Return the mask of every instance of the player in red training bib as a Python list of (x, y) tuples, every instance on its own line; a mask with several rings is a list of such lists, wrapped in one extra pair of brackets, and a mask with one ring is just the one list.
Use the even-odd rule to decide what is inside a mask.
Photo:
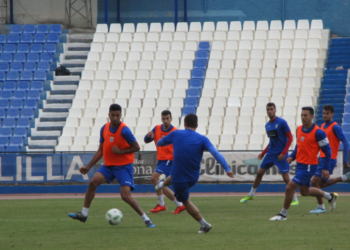
[(117, 179), (120, 185), (120, 194), (122, 199), (127, 203), (140, 215), (147, 227), (152, 228), (156, 226), (143, 211), (139, 204), (131, 195), (131, 191), (134, 190), (133, 170), (134, 157), (134, 153), (140, 150), (139, 145), (130, 130), (125, 123), (121, 122), (122, 109), (120, 105), (116, 104), (112, 104), (109, 109), (109, 117), (110, 121), (101, 128), (99, 148), (92, 159), (87, 166), (80, 168), (80, 172), (83, 174), (87, 174), (92, 167), (103, 157), (105, 162), (96, 172), (90, 181), (85, 196), (84, 206), (81, 212), (67, 214), (68, 216), (82, 222), (86, 222), (88, 216), (89, 208), (94, 197), (96, 188), (105, 182), (109, 183), (116, 179)]
[[(161, 114), (162, 124), (156, 126), (146, 135), (144, 139), (145, 143), (149, 143), (153, 141), (156, 145), (157, 149), (157, 161), (158, 159), (157, 167), (155, 171), (152, 175), (152, 181), (155, 187), (159, 180), (160, 175), (163, 174), (167, 177), (171, 174), (170, 173), (173, 161), (173, 145), (170, 145), (162, 147), (158, 147), (157, 144), (158, 141), (172, 132), (173, 131), (178, 129), (171, 125), (172, 117), (170, 110), (164, 110)], [(180, 213), (185, 210), (184, 205), (176, 199), (172, 190), (167, 187), (162, 190), (156, 191), (158, 198), (158, 204), (149, 212), (156, 213), (166, 210), (163, 194), (172, 201), (176, 204), (177, 208), (172, 214), (176, 214)]]

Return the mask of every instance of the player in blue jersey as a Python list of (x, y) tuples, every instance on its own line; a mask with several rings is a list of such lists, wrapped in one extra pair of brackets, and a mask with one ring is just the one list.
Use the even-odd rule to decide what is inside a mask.
[[(293, 136), (287, 123), (284, 119), (276, 116), (276, 107), (274, 103), (268, 103), (266, 107), (267, 114), (270, 120), (265, 126), (266, 131), (270, 141), (265, 149), (258, 157), (259, 161), (264, 157), (252, 187), (250, 193), (239, 202), (245, 203), (249, 200), (254, 200), (256, 190), (260, 184), (264, 175), (268, 169), (275, 165), (277, 166), (282, 175), (282, 177), (287, 185), (290, 180), (289, 173), (290, 167), (286, 160), (288, 154), (288, 150), (293, 140)], [(292, 205), (298, 205), (299, 203), (296, 194), (294, 194)]]
[(205, 136), (201, 135), (195, 131), (198, 126), (198, 117), (194, 114), (188, 114), (185, 118), (184, 122), (185, 130), (178, 130), (174, 131), (165, 137), (158, 141), (157, 146), (164, 146), (172, 144), (174, 151), (174, 158), (170, 176), (164, 181), (160, 181), (154, 189), (159, 190), (167, 186), (172, 185), (175, 192), (176, 199), (184, 204), (186, 210), (194, 219), (200, 223), (201, 227), (198, 233), (208, 233), (212, 227), (208, 222), (206, 222), (199, 212), (198, 208), (189, 200), (189, 189), (196, 184), (199, 178), (201, 166), (200, 164), (202, 159), (204, 150), (209, 151), (225, 170), (227, 175), (232, 178), (234, 177), (233, 173), (224, 158), (216, 149), (212, 144)]
[[(348, 158), (349, 144), (343, 133), (342, 129), (340, 127), (336, 122), (332, 120), (334, 113), (334, 107), (331, 105), (325, 105), (323, 108), (323, 119), (325, 123), (321, 125), (321, 130), (323, 130), (327, 135), (331, 149), (331, 162), (329, 170), (330, 176), (337, 165), (337, 159), (340, 142), (341, 141), (344, 147), (343, 152), (343, 164), (344, 168), (349, 168)], [(350, 182), (350, 172), (340, 177), (329, 179), (325, 179), (322, 175), (322, 169), (323, 168), (319, 167), (311, 181), (312, 186), (318, 188), (324, 188), (330, 186), (339, 182)], [(313, 210), (309, 213), (322, 213), (326, 212), (325, 206), (321, 197), (316, 197), (318, 202), (318, 206)], [(320, 157), (320, 165), (323, 165), (324, 159), (325, 161), (325, 156), (323, 152), (321, 152)]]

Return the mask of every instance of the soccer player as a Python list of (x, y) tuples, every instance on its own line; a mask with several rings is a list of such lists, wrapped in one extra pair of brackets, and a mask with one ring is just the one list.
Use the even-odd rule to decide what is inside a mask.
[[(326, 133), (331, 149), (331, 161), (330, 168), (328, 169), (330, 176), (333, 172), (333, 171), (337, 164), (337, 158), (340, 142), (341, 140), (344, 146), (343, 155), (343, 164), (344, 168), (348, 168), (349, 164), (347, 161), (348, 157), (349, 145), (347, 140), (344, 135), (342, 130), (338, 124), (335, 121), (331, 121), (334, 114), (334, 107), (331, 105), (325, 105), (323, 108), (323, 119), (325, 123), (322, 124), (321, 129)], [(330, 186), (339, 182), (350, 182), (350, 172), (340, 177), (329, 179), (325, 179), (322, 175), (322, 167), (318, 167), (314, 176), (311, 181), (312, 186), (318, 188), (324, 188)], [(313, 210), (309, 213), (322, 213), (326, 212), (325, 206), (321, 197), (316, 197), (318, 202), (318, 206)], [(320, 154), (320, 165), (323, 165), (325, 160), (325, 155), (322, 151)]]
[(287, 185), (285, 193), (285, 198), (283, 207), (280, 213), (269, 220), (276, 221), (274, 220), (281, 221), (286, 220), (288, 210), (290, 206), (296, 189), (299, 188), (300, 192), (302, 196), (309, 196), (322, 197), (328, 200), (332, 211), (335, 207), (338, 195), (335, 193), (328, 193), (313, 187), (309, 188), (311, 178), (315, 173), (318, 167), (318, 154), (321, 149), (325, 155), (324, 160), (320, 166), (322, 169), (322, 175), (326, 180), (329, 176), (329, 168), (331, 156), (331, 150), (328, 139), (325, 132), (320, 129), (317, 125), (313, 124), (314, 110), (312, 107), (303, 107), (301, 117), (302, 121), (302, 125), (297, 128), (297, 144), (292, 154), (287, 158), (287, 162), (290, 163), (295, 160), (297, 161), (296, 172), (295, 176)]
[(199, 212), (198, 208), (189, 200), (189, 189), (197, 183), (201, 167), (200, 165), (203, 155), (203, 150), (208, 150), (221, 165), (225, 170), (227, 175), (232, 178), (234, 177), (233, 173), (224, 158), (216, 149), (212, 144), (205, 136), (201, 135), (195, 131), (198, 126), (198, 117), (194, 114), (187, 114), (184, 121), (185, 130), (176, 130), (171, 133), (157, 142), (158, 147), (164, 146), (172, 144), (174, 149), (174, 156), (173, 165), (171, 171), (171, 175), (164, 181), (160, 181), (154, 189), (159, 190), (172, 184), (177, 200), (183, 203), (187, 211), (194, 219), (200, 223), (201, 227), (198, 233), (208, 233), (212, 227), (208, 222), (206, 222)]
[(134, 153), (140, 150), (139, 145), (128, 127), (124, 123), (120, 121), (122, 113), (122, 109), (120, 105), (116, 104), (112, 104), (109, 109), (109, 117), (110, 121), (101, 128), (100, 140), (100, 144), (98, 149), (94, 156), (87, 166), (80, 168), (80, 172), (83, 174), (87, 174), (92, 167), (103, 157), (105, 162), (97, 171), (89, 183), (85, 196), (84, 206), (81, 212), (67, 214), (68, 216), (82, 222), (86, 222), (90, 206), (95, 194), (96, 188), (105, 182), (110, 183), (116, 178), (120, 185), (120, 194), (122, 199), (127, 203), (140, 215), (147, 227), (152, 228), (156, 226), (143, 211), (139, 204), (131, 195), (130, 191), (134, 190), (133, 171)]
[[(156, 146), (157, 148), (157, 161), (158, 159), (157, 167), (155, 171), (152, 175), (152, 181), (155, 187), (159, 180), (159, 175), (164, 174), (167, 178), (170, 174), (173, 160), (173, 148), (172, 144), (167, 146), (161, 147)], [(162, 124), (156, 126), (146, 135), (144, 139), (145, 143), (149, 143), (154, 141), (156, 145), (159, 140), (177, 129), (171, 125), (172, 117), (170, 110), (164, 110), (161, 114)], [(156, 213), (166, 210), (163, 194), (172, 201), (176, 204), (177, 208), (172, 214), (176, 214), (180, 213), (185, 210), (184, 205), (180, 202), (175, 199), (173, 191), (166, 187), (162, 190), (156, 191), (158, 198), (158, 204), (149, 212)]]
[[(258, 157), (259, 161), (264, 157), (257, 174), (250, 192), (247, 196), (240, 200), (241, 203), (245, 203), (249, 200), (255, 200), (255, 193), (262, 180), (262, 178), (268, 169), (275, 165), (277, 166), (282, 175), (282, 177), (285, 183), (288, 184), (290, 180), (289, 173), (290, 167), (286, 160), (288, 154), (288, 150), (293, 140), (293, 136), (287, 123), (284, 119), (276, 116), (276, 107), (274, 103), (267, 103), (266, 108), (267, 114), (270, 120), (265, 126), (266, 131), (270, 141), (266, 148)], [(294, 194), (293, 199), (292, 205), (298, 205), (299, 203), (296, 194)]]

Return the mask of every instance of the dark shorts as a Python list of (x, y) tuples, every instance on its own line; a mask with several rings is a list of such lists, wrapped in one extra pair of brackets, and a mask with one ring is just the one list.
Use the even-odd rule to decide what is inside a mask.
[(133, 191), (135, 187), (133, 177), (133, 173), (134, 169), (133, 168), (133, 164), (130, 164), (122, 166), (111, 166), (107, 167), (103, 164), (97, 171), (103, 175), (107, 181), (107, 184), (111, 182), (115, 179), (117, 179), (121, 187), (122, 186), (130, 186)]
[(290, 169), (290, 165), (289, 165), (286, 160), (288, 157), (288, 153), (283, 161), (279, 161), (278, 158), (279, 155), (271, 155), (267, 153), (262, 162), (260, 166), (260, 168), (267, 170), (273, 166), (274, 165), (276, 165), (280, 172), (283, 173), (289, 173)]
[[(326, 179), (323, 177), (322, 176), (322, 171), (324, 168), (324, 158), (320, 158), (319, 165), (317, 168), (317, 169), (314, 175), (315, 176), (320, 178), (326, 182), (328, 182), (328, 179)], [(328, 170), (330, 175), (332, 175), (335, 167), (337, 166), (337, 160), (335, 159), (331, 159), (331, 161), (330, 168)]]
[(197, 180), (187, 181), (189, 182), (176, 183), (172, 182), (172, 184), (174, 191), (174, 195), (179, 202), (184, 202), (188, 200), (189, 196), (189, 189), (194, 186), (197, 182), (199, 180), (195, 179)]
[(318, 166), (319, 165), (308, 165), (297, 163), (296, 168), (296, 173), (292, 180), (295, 183), (300, 186), (306, 186), (304, 185), (310, 186), (310, 181), (313, 176), (315, 173)]
[(163, 161), (158, 161), (157, 167), (155, 171), (156, 172), (161, 174), (165, 174), (167, 178), (169, 176), (171, 171), (172, 165), (173, 162), (169, 160), (161, 160)]

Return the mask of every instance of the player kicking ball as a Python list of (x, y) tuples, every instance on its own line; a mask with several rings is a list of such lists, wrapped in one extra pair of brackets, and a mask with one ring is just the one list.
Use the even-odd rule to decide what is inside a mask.
[(170, 176), (164, 181), (162, 180), (156, 185), (155, 190), (160, 190), (167, 186), (172, 185), (175, 192), (175, 196), (179, 202), (183, 202), (186, 210), (201, 226), (201, 227), (198, 233), (208, 233), (212, 227), (201, 215), (198, 209), (189, 199), (189, 189), (195, 185), (199, 178), (199, 173), (201, 168), (200, 164), (203, 157), (204, 150), (209, 151), (225, 170), (227, 175), (232, 178), (234, 177), (233, 173), (224, 158), (216, 149), (206, 137), (196, 132), (196, 128), (198, 127), (198, 117), (194, 114), (187, 114), (184, 121), (185, 130), (176, 130), (171, 133), (157, 142), (157, 146), (161, 147), (172, 144), (174, 149), (174, 158)]
[[(287, 123), (284, 119), (276, 116), (276, 107), (274, 103), (268, 103), (266, 107), (267, 114), (270, 120), (265, 126), (266, 131), (270, 141), (266, 148), (258, 157), (259, 161), (264, 157), (257, 174), (250, 192), (247, 196), (240, 200), (241, 203), (245, 203), (249, 200), (255, 200), (255, 193), (262, 180), (263, 177), (267, 170), (276, 165), (281, 173), (284, 181), (287, 185), (289, 183), (290, 179), (289, 175), (290, 167), (286, 160), (288, 154), (288, 150), (293, 140), (293, 136)], [(292, 205), (298, 205), (299, 202), (295, 193), (294, 192), (293, 198)]]
[[(322, 124), (320, 129), (326, 133), (331, 149), (331, 162), (330, 167), (328, 170), (330, 175), (332, 174), (334, 169), (337, 165), (337, 157), (340, 144), (341, 140), (344, 146), (343, 155), (343, 164), (344, 168), (348, 168), (349, 164), (347, 161), (348, 157), (349, 145), (347, 140), (344, 135), (342, 130), (336, 122), (332, 120), (334, 113), (334, 107), (331, 105), (325, 105), (323, 108), (323, 119), (325, 123)], [(314, 176), (311, 181), (312, 186), (318, 188), (324, 188), (335, 184), (339, 182), (350, 182), (350, 172), (340, 177), (329, 179), (325, 179), (322, 175), (322, 168), (318, 167)], [(321, 197), (316, 197), (318, 202), (318, 206), (313, 210), (309, 213), (322, 213), (326, 212), (325, 206)], [(322, 151), (320, 154), (320, 165), (323, 165), (325, 160), (325, 155)]]
[[(302, 121), (302, 125), (297, 128), (297, 144), (293, 152), (287, 160), (288, 164), (295, 160), (297, 161), (296, 169), (296, 173), (294, 177), (287, 185), (285, 193), (285, 198), (283, 207), (280, 213), (269, 220), (272, 221), (283, 221), (287, 219), (287, 213), (293, 199), (293, 195), (298, 187), (302, 196), (313, 196), (327, 199), (332, 211), (335, 207), (338, 195), (335, 193), (328, 193), (313, 187), (309, 188), (311, 178), (315, 173), (319, 166), (322, 170), (321, 176), (327, 180), (329, 177), (329, 170), (331, 155), (331, 150), (328, 139), (325, 132), (320, 129), (317, 125), (313, 124), (314, 110), (312, 107), (303, 107), (301, 117)], [(324, 161), (318, 166), (318, 154), (320, 150), (325, 154)]]
[(105, 182), (109, 183), (116, 179), (117, 179), (120, 185), (120, 193), (122, 200), (128, 204), (140, 215), (147, 227), (154, 229), (155, 225), (143, 211), (138, 202), (131, 195), (131, 191), (134, 190), (133, 170), (134, 157), (134, 153), (140, 150), (139, 144), (137, 142), (131, 131), (121, 120), (122, 110), (120, 105), (116, 104), (112, 104), (109, 109), (109, 117), (110, 121), (101, 128), (100, 139), (100, 144), (98, 149), (94, 156), (87, 166), (80, 168), (80, 173), (87, 174), (92, 167), (103, 157), (105, 162), (96, 172), (90, 182), (85, 195), (84, 206), (81, 212), (73, 213), (69, 213), (68, 216), (82, 222), (86, 222), (90, 206), (95, 194), (96, 188)]
[[(159, 180), (160, 175), (164, 174), (167, 178), (169, 176), (172, 167), (173, 159), (173, 146), (171, 145), (160, 147), (157, 146), (157, 142), (162, 138), (166, 136), (177, 129), (171, 125), (172, 117), (170, 110), (164, 110), (161, 114), (162, 124), (156, 126), (146, 135), (144, 139), (145, 143), (149, 143), (153, 141), (156, 145), (157, 151), (157, 161), (158, 159), (157, 167), (155, 171), (152, 175), (152, 181), (155, 187)], [(172, 190), (166, 187), (162, 190), (158, 190), (156, 191), (158, 198), (158, 204), (149, 212), (156, 213), (166, 210), (163, 194), (172, 201), (176, 204), (177, 208), (172, 214), (178, 214), (185, 210), (184, 205), (175, 198)]]

